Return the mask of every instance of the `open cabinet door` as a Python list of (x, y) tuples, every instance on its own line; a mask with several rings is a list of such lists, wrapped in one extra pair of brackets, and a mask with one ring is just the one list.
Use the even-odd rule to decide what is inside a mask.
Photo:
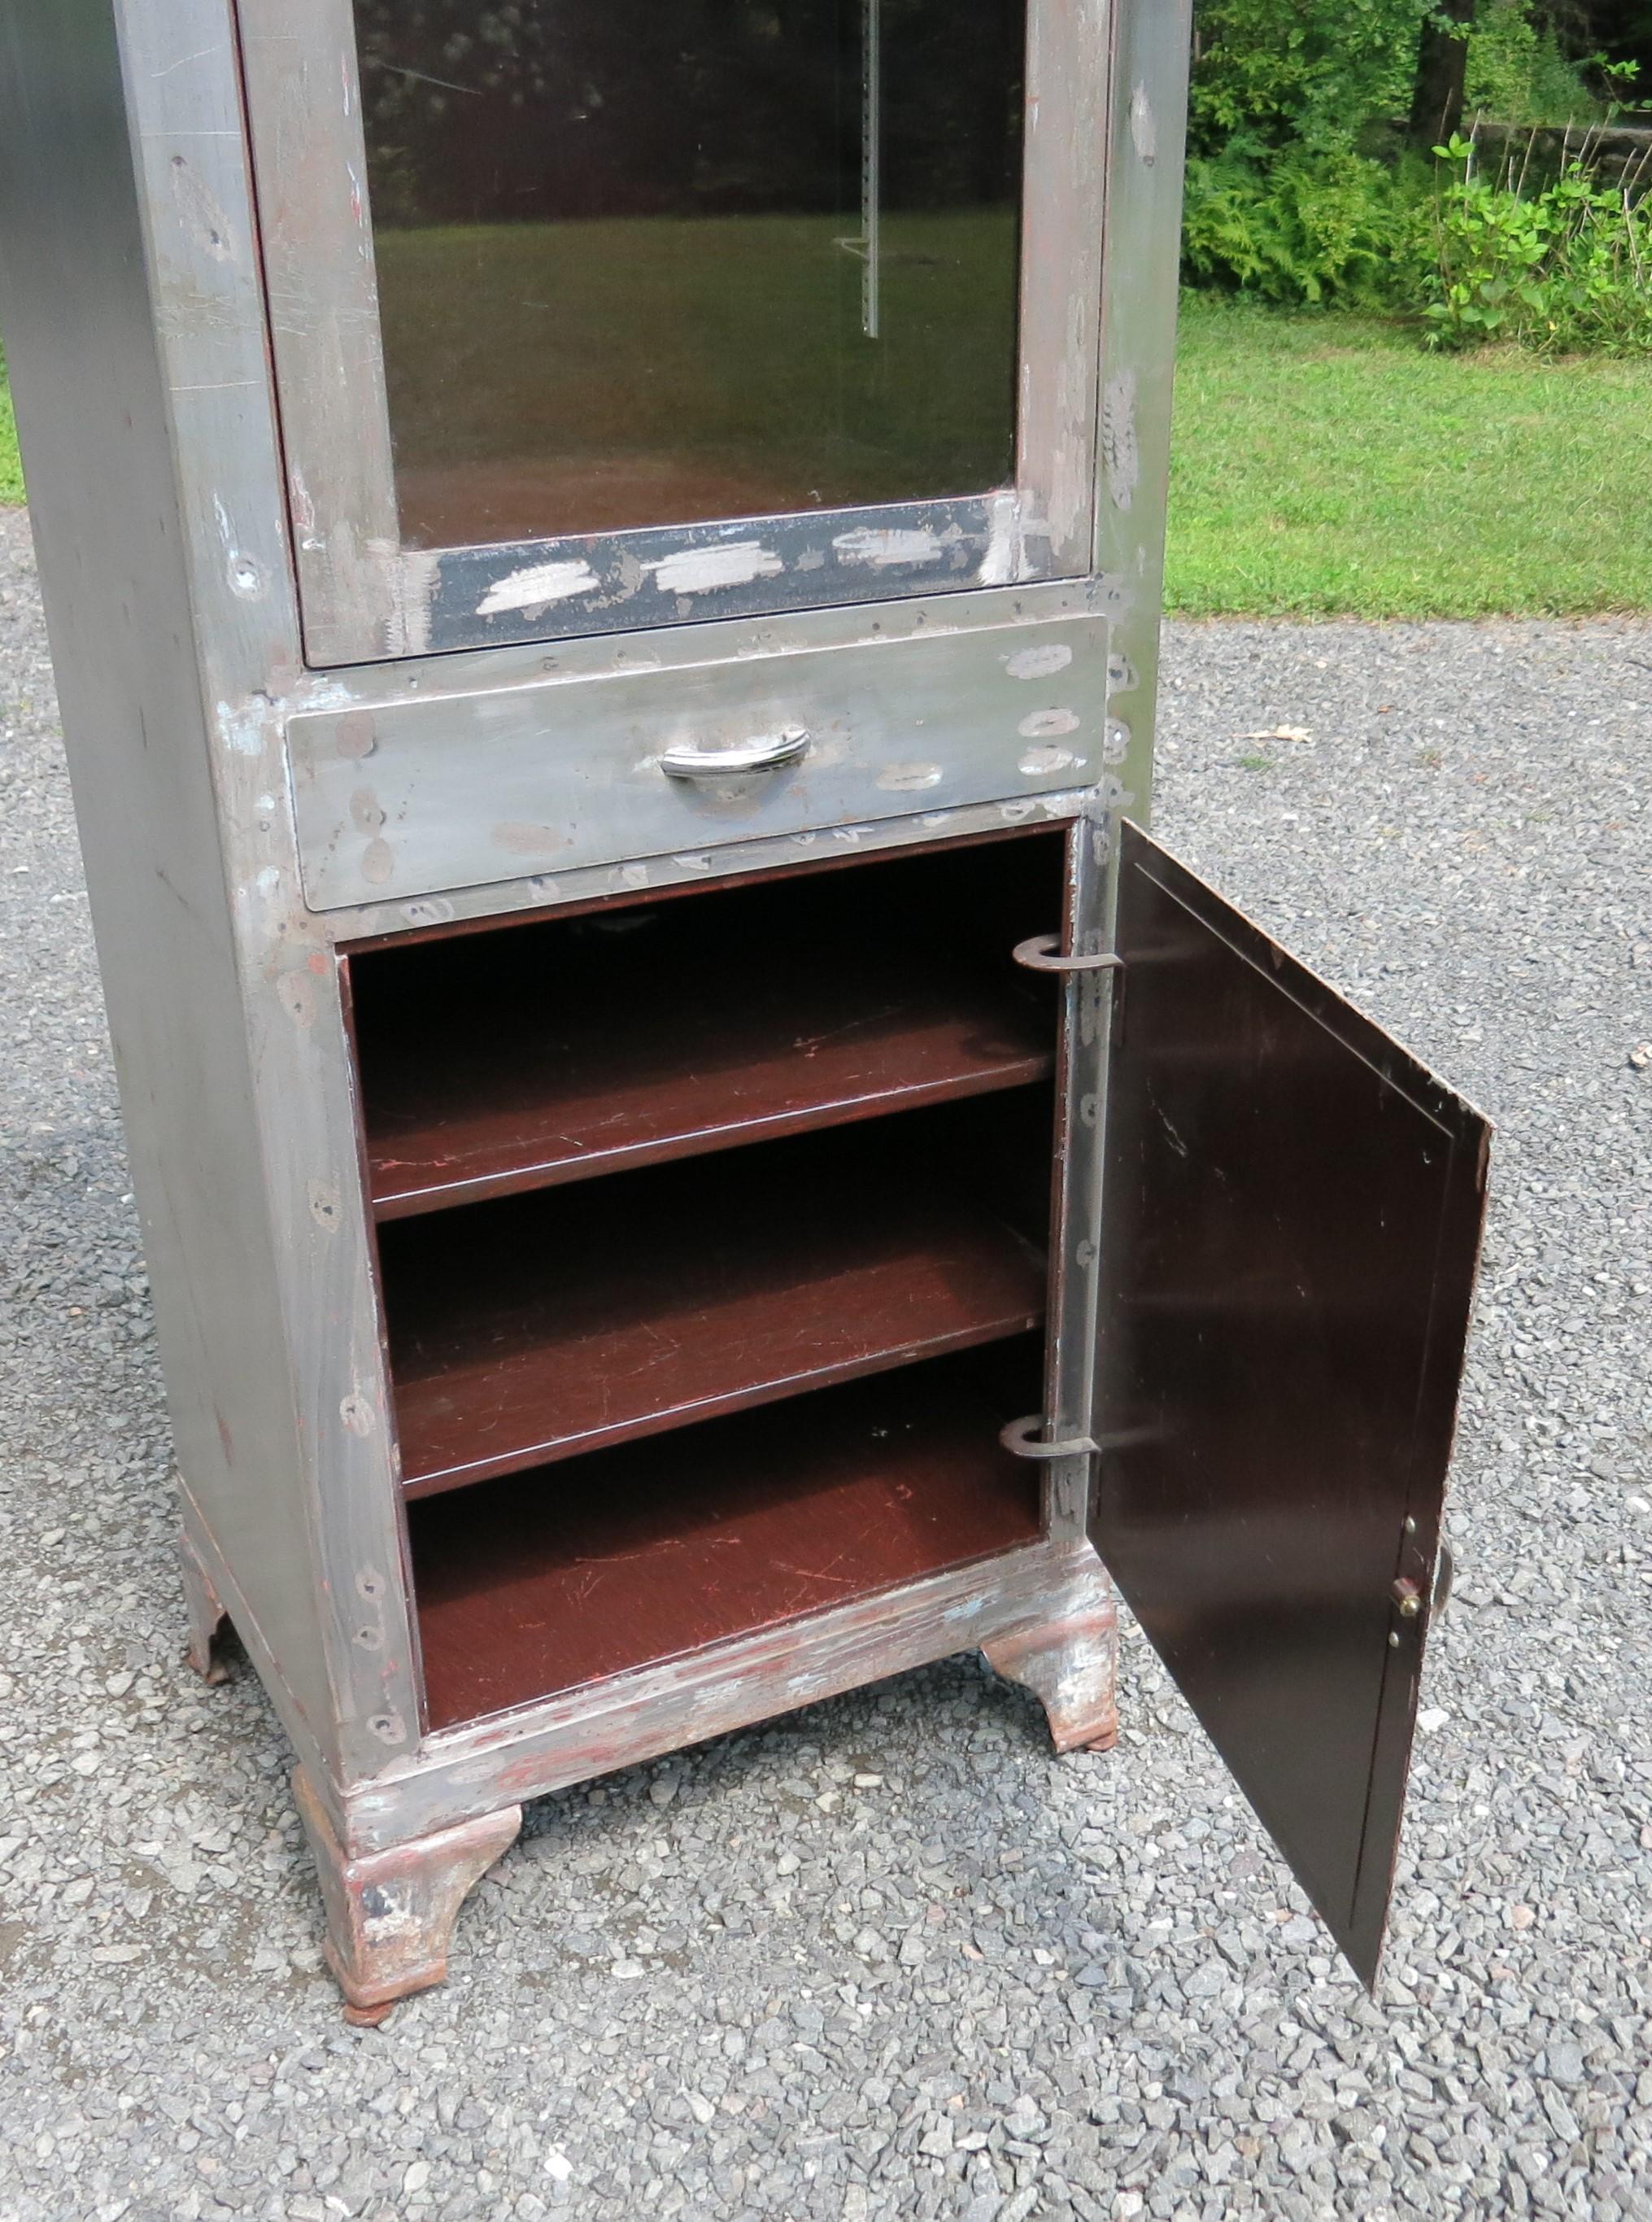
[(1122, 963), (1106, 1089), (1095, 1431), (1102, 1450), (1092, 1535), (1118, 1586), (1252, 1805), (1362, 1980), (1374, 1983), (1390, 1894), (1484, 1206), (1489, 1129), (1486, 1120), (1133, 825), (1122, 827), (1115, 946)]

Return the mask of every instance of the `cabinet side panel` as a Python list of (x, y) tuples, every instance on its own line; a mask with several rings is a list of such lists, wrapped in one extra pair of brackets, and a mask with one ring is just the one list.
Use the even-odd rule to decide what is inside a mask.
[(260, 1154), (246, 1024), (234, 954), (162, 382), (159, 370), (114, 22), (106, 0), (10, 0), (0, 16), (0, 314), (12, 374), (91, 909), (181, 1472), (257, 1623), (255, 1648), (278, 1655), (287, 1724), (330, 1747), (329, 1702), (311, 1538)]
[(1192, 32), (1190, 0), (1118, 0), (1115, 9), (1103, 286), (1096, 568), (1119, 580), (1126, 601), (1115, 621), (1110, 692), (1110, 737), (1129, 815), (1146, 823), (1151, 786), (1169, 466), (1188, 72)]

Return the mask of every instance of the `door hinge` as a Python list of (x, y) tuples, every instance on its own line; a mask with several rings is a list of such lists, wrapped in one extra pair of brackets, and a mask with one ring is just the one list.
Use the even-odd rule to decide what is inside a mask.
[(1115, 953), (1098, 953), (1085, 955), (1060, 955), (1060, 936), (1054, 933), (1029, 938), (1012, 950), (1013, 961), (1026, 969), (1064, 974), (1123, 970), (1123, 960)]
[(1419, 1617), (1423, 1608), (1422, 1592), (1415, 1582), (1402, 1577), (1393, 1581), (1391, 1592), (1392, 1598), (1401, 1617), (1409, 1620)]
[(1079, 1436), (1050, 1443), (1038, 1440), (1046, 1424), (1043, 1415), (1035, 1414), (1008, 1423), (999, 1433), (1000, 1446), (1014, 1455), (1031, 1459), (1048, 1460), (1098, 1453), (1102, 1447), (1091, 1436)]

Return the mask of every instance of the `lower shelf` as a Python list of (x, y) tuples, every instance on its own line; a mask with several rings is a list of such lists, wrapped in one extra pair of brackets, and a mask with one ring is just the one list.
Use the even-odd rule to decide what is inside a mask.
[(381, 1252), (404, 1484), (410, 1497), (432, 1494), (1029, 1330), (1044, 1314), (1051, 1102), (1048, 1089), (1034, 1088), (388, 1225)]
[(1039, 1472), (999, 1448), (998, 1428), (1041, 1402), (1042, 1338), (1029, 1336), (988, 1351), (929, 1363), (409, 1506), (410, 1528), (430, 1726), (443, 1729), (878, 1592), (944, 1569), (1036, 1541), (1042, 1530)]

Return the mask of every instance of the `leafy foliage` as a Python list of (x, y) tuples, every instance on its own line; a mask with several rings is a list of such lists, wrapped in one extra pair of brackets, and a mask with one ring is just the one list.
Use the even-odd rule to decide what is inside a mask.
[(1438, 198), (1436, 298), (1426, 309), (1430, 338), (1436, 346), (1456, 349), (1511, 339), (1548, 353), (1652, 354), (1652, 209), (1626, 189), (1606, 189), (1574, 160), (1557, 179), (1529, 195), (1511, 179), (1489, 179), (1476, 173), (1473, 144), (1459, 138), (1436, 151), (1453, 173)]
[(1480, 112), (1503, 123), (1521, 124), (1591, 121), (1599, 114), (1599, 104), (1585, 80), (1584, 67), (1564, 54), (1551, 22), (1535, 21), (1529, 0), (1480, 0), (1467, 57), (1466, 112), (1471, 116)]
[[(1652, 221), (1639, 204), (1640, 179), (1610, 191), (1575, 160), (1556, 178), (1554, 154), (1491, 179), (1477, 173), (1469, 141), (1454, 139), (1437, 178), (1426, 161), (1395, 154), (1434, 0), (1202, 0), (1192, 98), (1183, 268), (1191, 283), (1246, 294), (1273, 304), (1376, 308), (1424, 320), (1431, 345), (1449, 350), (1511, 340), (1549, 352), (1584, 349), (1635, 354), (1652, 349)], [(1563, 50), (1554, 0), (1480, 0), (1467, 41), (1467, 107), (1507, 123), (1588, 123), (1605, 115), (1599, 92), (1621, 91), (1635, 65)]]
[(1242, 290), (1273, 303), (1386, 306), (1411, 303), (1433, 259), (1432, 197), (1426, 171), (1411, 163), (1392, 166), (1341, 147), (1289, 148), (1267, 161), (1236, 152), (1195, 159), (1189, 165), (1183, 248), (1185, 270), (1191, 280)]
[(1191, 92), (1190, 142), (1196, 155), (1214, 155), (1229, 150), (1254, 155), (1285, 145), (1352, 148), (1365, 122), (1406, 112), (1420, 29), (1431, 0), (1203, 0), (1198, 12), (1198, 59)]

